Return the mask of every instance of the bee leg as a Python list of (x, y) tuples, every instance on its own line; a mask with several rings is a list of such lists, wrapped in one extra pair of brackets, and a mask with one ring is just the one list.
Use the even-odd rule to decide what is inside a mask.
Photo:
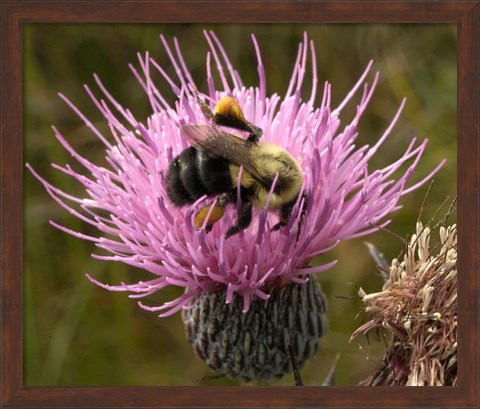
[[(227, 204), (231, 203), (235, 200), (235, 196), (230, 193), (222, 193), (217, 197), (215, 206), (223, 209)], [(205, 228), (206, 233), (208, 233), (212, 230), (213, 226), (213, 224), (208, 224)], [(223, 211), (222, 214), (223, 216)]]
[(252, 203), (248, 201), (242, 201), (240, 209), (237, 220), (234, 226), (229, 229), (226, 234), (226, 239), (236, 234), (245, 229), (250, 225), (252, 218)]
[(236, 200), (236, 196), (231, 193), (221, 193), (217, 198), (216, 202), (216, 206), (220, 207), (224, 207), (228, 204), (231, 203)]
[[(294, 206), (298, 199), (298, 196), (291, 201), (287, 203), (280, 208), (280, 221), (272, 227), (271, 231), (275, 231), (287, 225), (289, 219)], [(301, 196), (304, 201), (301, 217), (298, 226), (297, 240), (298, 237), (307, 205), (307, 196), (305, 193)]]
[(263, 130), (260, 128), (255, 126), (250, 123), (249, 122), (247, 126), (249, 129), (249, 136), (247, 137), (247, 141), (257, 144), (259, 140), (263, 133)]
[(206, 225), (205, 228), (205, 232), (208, 233), (212, 230), (213, 226), (213, 224), (209, 225)]
[(295, 199), (282, 206), (280, 209), (280, 221), (271, 228), (272, 231), (276, 231), (280, 229), (281, 228), (286, 226), (290, 217), (292, 210), (295, 204), (297, 199), (295, 197)]

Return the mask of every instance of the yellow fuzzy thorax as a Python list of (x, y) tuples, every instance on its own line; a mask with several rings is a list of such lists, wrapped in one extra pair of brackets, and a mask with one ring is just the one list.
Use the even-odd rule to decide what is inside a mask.
[[(269, 203), (268, 210), (275, 210), (294, 199), (298, 194), (303, 183), (303, 173), (298, 163), (283, 149), (275, 144), (261, 144), (261, 148), (254, 149), (252, 152), (252, 160), (257, 166), (261, 174), (273, 180), (278, 172), (279, 174), (279, 181), (287, 179), (291, 182), (282, 190), (281, 194), (273, 193)], [(253, 190), (254, 194), (251, 200), (253, 206), (260, 209), (264, 208), (270, 191), (262, 185), (247, 171), (243, 169), (240, 183), (242, 187)], [(230, 163), (230, 171), (232, 186), (237, 186), (239, 173), (239, 166)], [(290, 167), (286, 168), (276, 159), (280, 156), (289, 163)]]

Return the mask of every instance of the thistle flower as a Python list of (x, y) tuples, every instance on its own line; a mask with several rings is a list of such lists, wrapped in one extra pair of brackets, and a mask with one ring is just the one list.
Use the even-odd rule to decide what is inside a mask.
[(402, 261), (394, 259), (389, 270), (388, 278), (380, 292), (369, 294), (360, 289), (359, 294), (363, 299), (369, 320), (354, 332), (351, 339), (377, 328), (386, 328), (391, 334), (385, 357), (373, 375), (362, 383), (366, 385), (440, 386), (456, 385), (457, 380), (456, 370), (457, 358), (457, 230), (455, 225), (447, 227), (441, 226), (439, 232), (440, 242), (433, 249), (430, 244), (430, 229), (417, 222), (416, 234), (412, 236)]
[[(178, 78), (170, 78), (164, 69), (147, 54), (138, 57), (141, 72), (130, 66), (149, 99), (153, 112), (144, 124), (140, 122), (110, 94), (96, 75), (95, 80), (105, 99), (98, 99), (88, 86), (84, 88), (108, 123), (112, 136), (104, 136), (65, 95), (59, 95), (104, 144), (109, 167), (100, 166), (79, 155), (54, 126), (53, 131), (60, 143), (86, 170), (86, 174), (79, 173), (69, 166), (51, 165), (72, 177), (85, 187), (86, 197), (75, 197), (56, 188), (29, 167), (55, 201), (72, 214), (99, 230), (99, 237), (88, 236), (51, 221), (53, 226), (76, 237), (91, 241), (111, 255), (91, 255), (96, 259), (118, 261), (146, 270), (153, 275), (152, 280), (114, 285), (104, 284), (87, 274), (92, 282), (110, 291), (127, 291), (132, 298), (142, 298), (170, 286), (185, 288), (184, 294), (159, 306), (149, 306), (139, 301), (139, 307), (167, 316), (183, 309), (187, 326), (191, 323), (190, 333), (197, 328), (193, 310), (203, 295), (222, 291), (221, 302), (245, 314), (251, 310), (258, 312), (270, 297), (281, 299), (274, 291), (288, 286), (298, 293), (304, 305), (316, 305), (315, 318), (301, 320), (304, 342), (296, 355), (308, 357), (315, 348), (325, 329), (325, 301), (317, 284), (310, 277), (333, 266), (337, 261), (311, 266), (312, 258), (329, 251), (341, 241), (369, 234), (388, 224), (387, 216), (399, 208), (400, 197), (418, 188), (440, 168), (443, 162), (421, 181), (409, 187), (407, 185), (426, 147), (427, 139), (417, 146), (415, 138), (398, 160), (382, 169), (369, 172), (367, 164), (390, 134), (404, 106), (404, 99), (391, 123), (375, 145), (355, 148), (357, 125), (373, 94), (378, 78), (377, 72), (371, 84), (364, 83), (372, 65), (371, 61), (358, 81), (338, 107), (331, 108), (331, 85), (326, 81), (320, 105), (316, 106), (317, 78), (314, 44), (305, 38), (300, 45), (286, 95), (267, 94), (267, 82), (259, 46), (252, 36), (258, 62), (259, 86), (245, 86), (217, 37), (211, 32), (204, 32), (211, 51), (206, 56), (207, 92), (201, 97), (213, 104), (225, 95), (233, 96), (238, 102), (247, 120), (263, 130), (262, 140), (281, 146), (297, 159), (304, 173), (303, 191), (308, 195), (308, 203), (298, 200), (286, 226), (278, 231), (270, 231), (278, 217), (265, 209), (254, 212), (250, 228), (226, 240), (225, 233), (235, 220), (235, 210), (232, 206), (208, 234), (194, 225), (194, 215), (210, 201), (202, 199), (190, 207), (178, 209), (168, 202), (164, 178), (169, 164), (189, 144), (180, 131), (185, 124), (208, 124), (191, 89), (199, 89), (189, 71), (175, 38), (173, 51), (162, 35), (161, 39)], [(342, 129), (338, 115), (363, 85), (363, 91), (354, 119)], [(179, 100), (171, 107), (152, 81), (151, 70), (159, 71)], [(310, 98), (303, 102), (301, 98), (309, 51), (311, 55), (312, 80)], [(410, 165), (397, 181), (391, 177), (408, 160)], [(212, 60), (215, 64), (221, 81), (220, 85), (213, 83)], [(302, 288), (305, 283), (315, 286), (305, 292)], [(309, 347), (306, 338), (313, 339), (314, 346)], [(316, 294), (312, 303), (307, 302), (311, 294)], [(304, 217), (300, 231), (299, 222), (302, 212)], [(283, 366), (287, 356), (286, 351), (281, 358)], [(281, 371), (264, 375), (282, 375)], [(306, 325), (313, 330), (306, 335)], [(249, 379), (248, 370), (242, 376)]]

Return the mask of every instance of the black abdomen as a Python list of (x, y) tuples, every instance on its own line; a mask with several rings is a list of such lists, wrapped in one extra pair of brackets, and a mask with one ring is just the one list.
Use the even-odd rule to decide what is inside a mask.
[(179, 207), (193, 203), (201, 197), (205, 195), (212, 196), (232, 190), (232, 186), (229, 168), (229, 163), (226, 159), (218, 157), (214, 158), (194, 147), (189, 147), (180, 153), (172, 162), (169, 166), (167, 173), (167, 192), (170, 199), (174, 205)]

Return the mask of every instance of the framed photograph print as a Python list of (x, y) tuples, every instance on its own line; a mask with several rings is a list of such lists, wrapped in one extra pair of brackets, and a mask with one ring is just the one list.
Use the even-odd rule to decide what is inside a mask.
[(2, 407), (478, 407), (478, 241), (479, 131), (478, 1), (291, 2), (141, 1), (99, 2), (78, 1), (2, 2), (1, 141)]

